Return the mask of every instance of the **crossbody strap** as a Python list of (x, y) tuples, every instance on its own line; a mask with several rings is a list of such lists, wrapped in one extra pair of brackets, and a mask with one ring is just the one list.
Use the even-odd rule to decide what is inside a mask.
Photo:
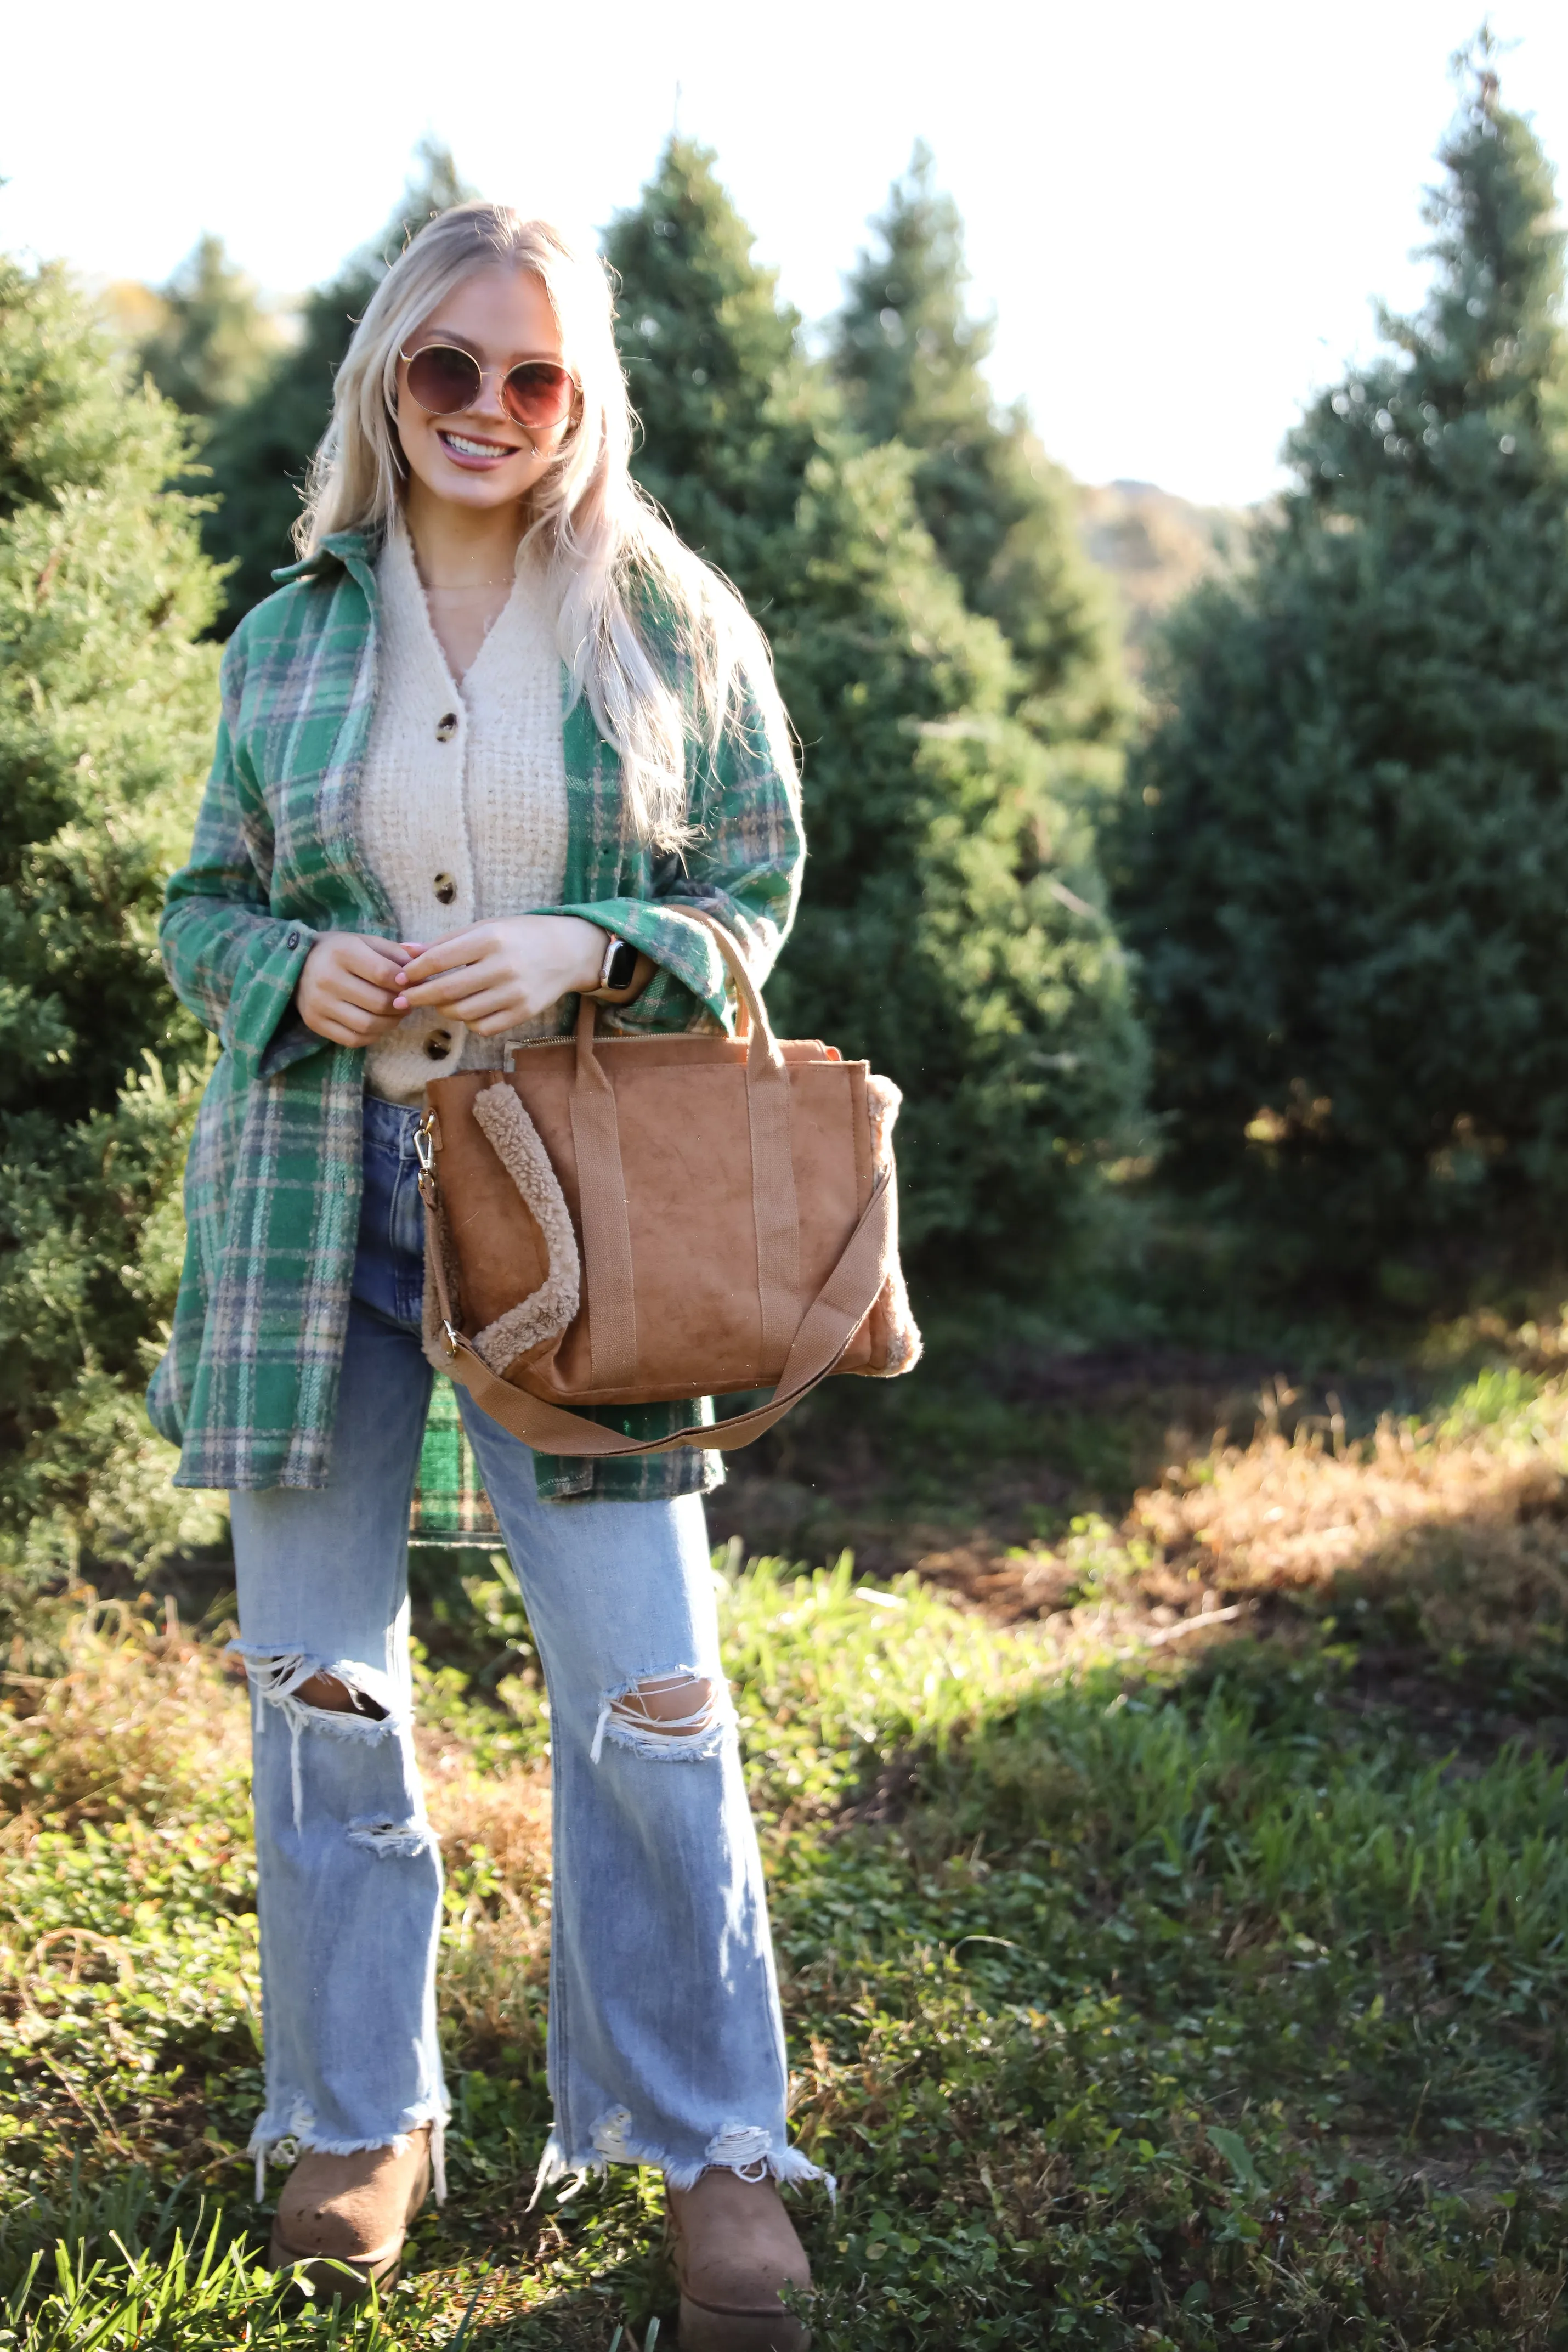
[(894, 1201), (885, 1170), (832, 1272), (802, 1318), (777, 1387), (768, 1402), (718, 1424), (690, 1424), (664, 1438), (638, 1442), (565, 1408), (534, 1397), (497, 1376), (455, 1326), (434, 1213), (426, 1202), (427, 1263), (431, 1268), (445, 1334), (446, 1371), (492, 1418), (534, 1449), (564, 1456), (623, 1457), (653, 1454), (684, 1448), (729, 1450), (747, 1445), (767, 1431), (833, 1370), (874, 1302), (886, 1276)]

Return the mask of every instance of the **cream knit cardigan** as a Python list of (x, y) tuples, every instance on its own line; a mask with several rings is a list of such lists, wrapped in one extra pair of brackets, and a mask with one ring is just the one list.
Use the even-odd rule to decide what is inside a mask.
[[(377, 698), (360, 788), (357, 826), (361, 851), (391, 902), (402, 938), (428, 944), (484, 920), (559, 903), (564, 883), (569, 823), (562, 741), (562, 673), (552, 619), (537, 570), (521, 559), (513, 592), (459, 687), (435, 635), (406, 530), (399, 524), (391, 532), (377, 564), (380, 628)], [(417, 1104), (426, 1080), (464, 1068), (499, 1067), (509, 1041), (554, 1030), (553, 1015), (493, 1039), (481, 1039), (436, 1010), (409, 1013), (396, 1030), (366, 1052), (367, 1091), (396, 1104)]]

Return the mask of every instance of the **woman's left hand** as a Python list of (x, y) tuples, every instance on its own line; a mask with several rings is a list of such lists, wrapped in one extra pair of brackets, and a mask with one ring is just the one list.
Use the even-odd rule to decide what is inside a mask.
[(437, 943), (412, 950), (402, 990), (392, 1000), (397, 1013), (425, 1007), (440, 1008), (480, 1036), (493, 1036), (543, 1015), (565, 994), (596, 987), (602, 969), (606, 935), (599, 927), (570, 916), (529, 915), (482, 922)]

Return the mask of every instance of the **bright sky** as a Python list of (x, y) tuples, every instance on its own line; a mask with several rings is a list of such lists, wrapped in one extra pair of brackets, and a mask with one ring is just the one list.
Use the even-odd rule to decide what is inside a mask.
[[(1026, 396), (1047, 446), (1082, 479), (1146, 478), (1200, 501), (1245, 502), (1273, 486), (1278, 446), (1305, 394), (1372, 342), (1371, 297), (1409, 305), (1418, 290), (1419, 195), (1452, 104), (1446, 60), (1478, 23), (1479, 0), (797, 0), (791, 9), (744, 0), (600, 0), (597, 7), (432, 8), (400, 0), (271, 0), (256, 10), (192, 0), (87, 0), (66, 13), (0, 5), (0, 246), (67, 257), (92, 278), (165, 278), (204, 229), (215, 230), (265, 288), (292, 293), (328, 275), (392, 209), (418, 136), (433, 131), (482, 191), (578, 225), (598, 225), (635, 196), (674, 120), (706, 141), (788, 295), (813, 319), (831, 309), (871, 215), (922, 135), (966, 217), (976, 302), (998, 313), (997, 388)], [(1553, 159), (1568, 160), (1568, 10), (1560, 0), (1500, 0), (1493, 24), (1518, 46), (1503, 63), (1505, 97), (1534, 116)]]

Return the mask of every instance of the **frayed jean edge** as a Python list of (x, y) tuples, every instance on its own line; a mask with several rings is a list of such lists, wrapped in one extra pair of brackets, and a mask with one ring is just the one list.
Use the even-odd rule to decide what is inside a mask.
[(746, 2133), (746, 2152), (719, 2153), (729, 2133), (717, 2135), (702, 2157), (693, 2159), (677, 2158), (650, 2144), (631, 2139), (620, 2120), (625, 2110), (619, 2110), (594, 2127), (595, 2148), (586, 2156), (569, 2157), (558, 2133), (552, 2131), (543, 2150), (528, 2210), (533, 2210), (547, 2189), (561, 2179), (576, 2176), (565, 2197), (574, 2196), (589, 2179), (606, 2176), (612, 2163), (645, 2164), (661, 2171), (668, 2187), (684, 2191), (694, 2188), (705, 2170), (729, 2168), (743, 2178), (758, 2181), (769, 2177), (783, 2188), (821, 2181), (836, 2208), (836, 2178), (786, 2143), (776, 2147), (768, 2135)]
[(401, 2156), (407, 2149), (413, 2134), (427, 2123), (430, 2126), (430, 2153), (434, 2195), (438, 2205), (446, 2200), (444, 2141), (451, 2104), (443, 2094), (442, 2099), (424, 2102), (414, 2111), (405, 2114), (394, 2130), (376, 2137), (353, 2139), (326, 2139), (315, 2133), (304, 2101), (294, 2101), (283, 2121), (269, 2108), (255, 2125), (245, 2153), (255, 2161), (256, 2202), (265, 2203), (267, 2164), (279, 2153), (291, 2164), (303, 2153), (347, 2156), (385, 2147)]

